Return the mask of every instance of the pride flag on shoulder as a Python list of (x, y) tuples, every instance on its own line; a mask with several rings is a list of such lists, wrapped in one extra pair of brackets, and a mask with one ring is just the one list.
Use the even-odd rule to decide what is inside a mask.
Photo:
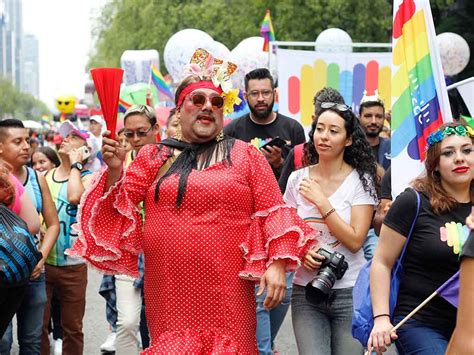
[(395, 197), (407, 187), (409, 183), (423, 171), (423, 161), (425, 157), (426, 140), (430, 133), (434, 131), (444, 122), (452, 121), (452, 117), (439, 53), (436, 43), (436, 37), (429, 0), (394, 0), (392, 55), (392, 79), (391, 83), (392, 107), (391, 121), (392, 135), (391, 143), (392, 171), (392, 195)]
[(156, 66), (153, 63), (151, 66), (151, 80), (156, 87), (158, 91), (158, 93), (160, 93), (165, 96), (168, 100), (173, 101), (174, 97), (174, 96), (168, 84), (165, 80), (163, 76)]
[(264, 39), (263, 51), (268, 52), (269, 50), (269, 42), (271, 41), (275, 41), (275, 34), (272, 23), (270, 15), (270, 11), (271, 10), (267, 9), (266, 14), (262, 22), (261, 29), (260, 31), (261, 35)]

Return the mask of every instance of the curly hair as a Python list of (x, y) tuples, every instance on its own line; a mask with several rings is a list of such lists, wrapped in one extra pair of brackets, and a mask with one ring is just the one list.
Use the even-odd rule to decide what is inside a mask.
[[(327, 102), (342, 104), (345, 104), (344, 98), (342, 96), (337, 90), (330, 87), (325, 87), (318, 91), (315, 95), (313, 99), (315, 121), (317, 119), (324, 109), (321, 108), (321, 104)], [(305, 158), (311, 156), (310, 148), (311, 149), (310, 145), (306, 142), (303, 149), (304, 152), (302, 162), (302, 166), (304, 167), (318, 163), (316, 161), (309, 161)]]
[[(438, 170), (441, 152), (441, 141), (430, 146), (429, 147), (426, 153), (426, 158), (424, 163), (425, 167), (425, 172), (419, 177), (412, 182), (412, 186), (415, 190), (426, 193), (429, 197), (431, 207), (434, 213), (438, 215), (449, 212), (456, 208), (458, 203), (443, 187), (441, 183), (442, 177)], [(441, 125), (438, 129), (438, 131), (442, 131), (447, 127), (467, 126), (461, 119), (459, 122), (452, 122)], [(471, 180), (470, 189), (471, 202), (474, 202), (474, 184)]]
[(15, 188), (10, 178), (10, 167), (7, 163), (0, 162), (0, 203), (7, 205), (10, 205), (14, 201), (15, 195)]
[[(376, 161), (369, 143), (356, 115), (350, 109), (346, 111), (340, 111), (334, 108), (322, 109), (321, 114), (327, 111), (332, 111), (344, 119), (344, 125), (347, 133), (347, 137), (351, 137), (353, 143), (346, 147), (343, 154), (343, 160), (357, 171), (365, 191), (369, 193), (373, 197), (377, 199), (380, 185), (380, 179), (377, 175), (377, 166)], [(313, 138), (318, 120), (317, 118), (312, 124), (309, 134), (309, 141), (306, 143), (308, 148), (304, 153), (305, 155), (304, 160), (308, 161), (310, 165), (316, 164), (319, 160), (319, 156), (315, 147)]]

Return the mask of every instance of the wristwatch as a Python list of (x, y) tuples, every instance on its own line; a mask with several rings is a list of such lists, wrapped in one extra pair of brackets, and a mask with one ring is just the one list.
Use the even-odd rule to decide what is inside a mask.
[(82, 163), (78, 162), (75, 163), (71, 165), (71, 170), (74, 169), (79, 169), (77, 170), (81, 171), (83, 170), (83, 166)]

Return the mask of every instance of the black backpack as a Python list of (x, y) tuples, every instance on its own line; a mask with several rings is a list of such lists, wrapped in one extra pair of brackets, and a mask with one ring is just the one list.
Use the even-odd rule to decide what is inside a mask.
[(38, 250), (25, 222), (8, 208), (4, 204), (0, 204), (0, 287), (16, 287), (27, 283), (34, 268), (42, 258), (41, 254)]

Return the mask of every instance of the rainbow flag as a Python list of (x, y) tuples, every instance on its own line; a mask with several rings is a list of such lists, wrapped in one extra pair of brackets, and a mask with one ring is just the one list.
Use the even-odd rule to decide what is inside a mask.
[(132, 105), (121, 99), (119, 99), (119, 112), (123, 113), (127, 111), (126, 110), (132, 106)]
[(406, 188), (410, 182), (423, 171), (423, 161), (425, 157), (426, 140), (429, 134), (434, 131), (444, 122), (452, 121), (452, 117), (439, 54), (429, 0), (394, 0), (392, 54), (392, 78), (391, 85), (392, 107), (391, 125), (392, 131), (391, 147), (392, 167), (392, 193), (395, 197)]
[(269, 42), (271, 41), (275, 41), (275, 34), (272, 23), (270, 15), (270, 11), (271, 10), (267, 9), (266, 14), (262, 22), (260, 31), (261, 35), (264, 39), (263, 51), (268, 52), (269, 50)]
[(168, 84), (165, 80), (163, 76), (156, 66), (153, 63), (151, 66), (151, 80), (156, 87), (159, 93), (160, 93), (165, 96), (168, 100), (164, 100), (167, 101), (171, 101), (175, 98)]

